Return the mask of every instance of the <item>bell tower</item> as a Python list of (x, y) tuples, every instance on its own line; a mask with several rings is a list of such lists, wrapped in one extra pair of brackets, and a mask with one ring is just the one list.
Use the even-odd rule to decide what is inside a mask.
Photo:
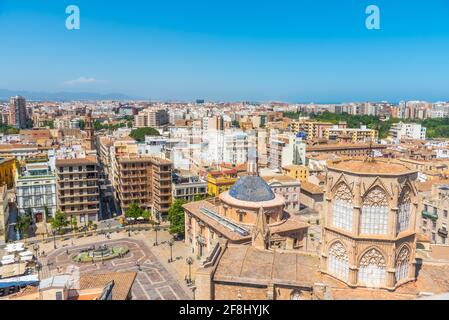
[(90, 150), (95, 150), (94, 139), (94, 131), (93, 124), (92, 113), (90, 110), (87, 114), (87, 116), (85, 126), (85, 130), (87, 134), (87, 140), (86, 138), (87, 144), (87, 148)]

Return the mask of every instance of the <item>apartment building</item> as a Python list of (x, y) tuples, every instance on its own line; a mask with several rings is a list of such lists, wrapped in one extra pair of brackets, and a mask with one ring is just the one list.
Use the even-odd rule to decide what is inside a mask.
[(420, 219), (420, 231), (428, 237), (433, 244), (448, 244), (449, 204), (449, 184), (433, 184), (431, 188), (431, 192), (429, 197), (424, 197), (422, 211)]
[(426, 140), (426, 131), (427, 129), (420, 124), (412, 123), (406, 123), (400, 122), (393, 125), (390, 130), (390, 136), (394, 139), (398, 140), (405, 139), (422, 140)]
[(169, 123), (169, 115), (166, 109), (161, 109), (157, 110), (155, 109), (144, 109), (134, 116), (134, 127), (138, 128), (147, 127), (157, 127), (165, 125)]
[(275, 132), (272, 132), (269, 137), (268, 152), (268, 166), (270, 169), (277, 170), (281, 171), (282, 167), (288, 165), (292, 164), (296, 164), (300, 165), (305, 163), (306, 145), (305, 143), (299, 135), (290, 133), (286, 134), (279, 134)]
[(8, 191), (5, 185), (1, 186), (0, 187), (0, 244), (3, 244), (8, 241), (9, 223), (9, 210), (8, 195)]
[(354, 143), (374, 141), (377, 141), (378, 137), (378, 133), (377, 130), (369, 129), (365, 126), (361, 126), (360, 128), (341, 128), (337, 125), (335, 125), (330, 128), (326, 128), (323, 133), (323, 138), (330, 140), (337, 140), (347, 138)]
[(93, 156), (86, 156), (85, 158), (67, 159), (56, 159), (57, 190), (57, 209), (63, 211), (68, 216), (73, 216), (77, 218), (79, 224), (83, 225), (91, 221), (93, 222), (98, 221), (99, 217), (100, 204), (98, 180), (97, 157)]
[(29, 124), (27, 112), (26, 107), (26, 99), (20, 96), (15, 96), (17, 97), (11, 97), (10, 100), (9, 119), (8, 124), (15, 127), (15, 128), (22, 129), (26, 128)]
[(123, 154), (117, 153), (112, 159), (112, 168), (113, 176), (112, 183), (115, 197), (124, 215), (132, 203), (138, 204), (141, 208), (151, 211), (157, 219), (167, 215), (170, 206), (172, 202), (172, 183), (171, 179), (172, 173), (172, 162), (168, 160), (156, 157), (146, 156), (139, 156), (136, 154)]
[(3, 184), (7, 185), (7, 188), (12, 188), (14, 185), (17, 170), (17, 166), (18, 162), (15, 158), (0, 158), (0, 185), (4, 185)]
[(268, 185), (274, 193), (279, 195), (283, 197), (285, 201), (285, 209), (288, 210), (298, 211), (300, 208), (300, 189), (301, 183), (294, 178), (286, 175), (277, 175), (273, 176), (260, 176)]
[(198, 176), (189, 173), (183, 172), (178, 172), (173, 174), (172, 183), (172, 196), (173, 200), (180, 199), (189, 202), (194, 201), (196, 197), (207, 197), (207, 182)]
[(307, 166), (303, 165), (288, 165), (282, 167), (282, 173), (293, 178), (302, 182), (303, 182), (307, 181), (310, 174), (309, 168)]
[(207, 192), (209, 196), (217, 196), (222, 193), (230, 189), (235, 183), (238, 180), (237, 171), (236, 169), (229, 169), (225, 170), (213, 170), (209, 171), (206, 179), (207, 183)]
[(19, 171), (16, 182), (16, 199), (18, 211), (20, 215), (31, 213), (32, 217), (35, 222), (47, 221), (46, 213), (49, 217), (53, 217), (56, 211), (56, 175), (54, 171), (51, 167), (48, 158), (38, 157), (27, 159)]
[(307, 135), (307, 139), (310, 140), (322, 138), (326, 135), (325, 134), (326, 130), (333, 128), (344, 129), (348, 128), (346, 122), (342, 122), (336, 125), (330, 122), (319, 122), (307, 120), (298, 120), (296, 121), (292, 121), (291, 126), (292, 131), (296, 133), (301, 132), (305, 132)]

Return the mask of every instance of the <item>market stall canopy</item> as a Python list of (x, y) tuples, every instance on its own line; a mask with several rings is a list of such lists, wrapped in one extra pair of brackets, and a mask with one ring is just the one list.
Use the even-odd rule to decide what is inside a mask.
[(33, 285), (39, 283), (38, 275), (27, 275), (29, 276), (11, 277), (13, 278), (4, 279), (0, 279), (0, 288), (7, 288), (13, 286), (18, 286), (23, 287), (29, 285)]
[(25, 252), (21, 252), (18, 254), (22, 257), (28, 256), (32, 256), (33, 254), (32, 252), (28, 251), (23, 251)]

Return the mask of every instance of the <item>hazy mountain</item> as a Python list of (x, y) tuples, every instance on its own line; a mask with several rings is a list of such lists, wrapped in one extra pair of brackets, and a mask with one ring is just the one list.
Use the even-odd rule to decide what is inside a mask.
[(53, 101), (59, 101), (82, 100), (132, 100), (133, 98), (123, 94), (119, 93), (115, 93), (103, 94), (87, 92), (42, 92), (22, 91), (20, 90), (16, 91), (12, 90), (0, 89), (0, 100), (9, 100), (9, 97), (19, 95), (24, 97), (28, 100)]

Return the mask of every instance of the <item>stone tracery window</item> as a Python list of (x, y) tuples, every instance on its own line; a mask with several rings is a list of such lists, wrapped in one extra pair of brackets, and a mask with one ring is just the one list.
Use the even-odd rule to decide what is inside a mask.
[(365, 253), (360, 261), (359, 269), (358, 274), (358, 280), (359, 284), (364, 285), (371, 288), (376, 288), (380, 287), (384, 285), (386, 280), (386, 262), (384, 257), (377, 249), (372, 249)]
[(349, 261), (346, 249), (340, 242), (336, 242), (330, 247), (328, 255), (328, 263), (327, 268), (329, 273), (333, 275), (342, 280), (348, 281), (349, 272)]
[(336, 191), (334, 196), (333, 207), (333, 225), (337, 227), (348, 231), (352, 231), (353, 211), (352, 198), (352, 194), (347, 185), (342, 182), (338, 187)]
[(396, 262), (396, 270), (395, 272), (396, 282), (400, 282), (401, 280), (406, 279), (408, 278), (409, 266), (410, 256), (410, 252), (408, 248), (404, 246), (401, 250), (397, 257)]
[(405, 187), (402, 191), (399, 200), (398, 213), (397, 228), (397, 232), (399, 233), (408, 229), (410, 220), (411, 210), (410, 189), (409, 187)]
[(378, 235), (382, 235), (387, 233), (388, 227), (388, 219), (389, 209), (387, 197), (386, 193), (380, 188), (376, 187), (367, 194), (363, 200), (363, 204), (361, 216), (361, 234)]

